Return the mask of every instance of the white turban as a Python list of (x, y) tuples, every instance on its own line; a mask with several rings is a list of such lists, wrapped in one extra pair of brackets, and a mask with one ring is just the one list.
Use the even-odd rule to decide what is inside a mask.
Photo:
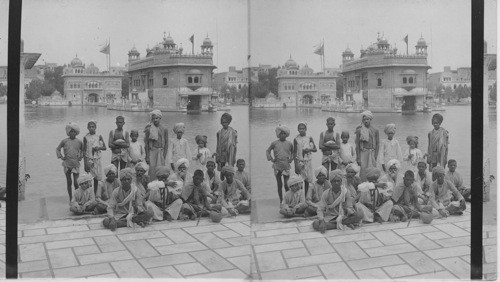
[(343, 178), (344, 174), (345, 173), (341, 170), (339, 169), (335, 169), (337, 170), (330, 171), (329, 175), (329, 179), (332, 180), (336, 178)]
[(233, 173), (234, 175), (235, 171), (235, 170), (232, 166), (226, 165), (224, 167), (223, 166), (221, 170), (223, 174), (224, 173)]
[(149, 114), (152, 119), (153, 116), (157, 116), (161, 118), (162, 116), (162, 114), (160, 110), (156, 109), (152, 111), (149, 113)]
[(175, 125), (173, 129), (173, 132), (177, 134), (179, 132), (184, 132), (185, 130), (185, 124), (183, 123), (179, 123), (175, 124)]
[(384, 131), (386, 134), (391, 133), (395, 133), (396, 129), (396, 125), (392, 123), (391, 124), (387, 124), (384, 130)]
[(78, 125), (78, 124), (70, 122), (67, 126), (66, 124), (65, 130), (67, 135), (69, 136), (69, 133), (72, 129), (76, 131), (76, 135), (78, 135), (80, 133), (80, 129)]
[(125, 168), (120, 170), (120, 180), (124, 178), (126, 176), (131, 177), (129, 178), (134, 178), (135, 174), (135, 171), (131, 168)]
[(401, 167), (401, 163), (396, 159), (392, 159), (387, 162), (387, 169), (390, 169), (393, 165), (394, 167), (394, 164), (399, 171)]
[(318, 167), (314, 170), (314, 174), (316, 178), (317, 178), (320, 173), (324, 175), (325, 176), (327, 176), (327, 169), (322, 165)]
[(288, 127), (284, 125), (278, 125), (280, 126), (276, 127), (275, 131), (276, 133), (276, 135), (279, 139), (279, 136), (281, 132), (285, 132), (287, 137), (290, 135), (290, 131)]
[(86, 173), (82, 173), (78, 178), (78, 181), (77, 181), (79, 185), (88, 181), (92, 181), (93, 179), (92, 175)]
[(353, 170), (357, 173), (361, 172), (360, 171), (360, 167), (355, 163), (349, 163), (346, 167), (346, 172), (348, 169), (352, 169)]
[(178, 168), (183, 164), (185, 165), (186, 169), (189, 168), (189, 162), (186, 158), (182, 158), (178, 160), (177, 160), (174, 166), (176, 171), (178, 171)]
[(289, 178), (287, 183), (289, 187), (290, 187), (296, 184), (304, 182), (303, 181), (303, 180), (300, 176), (296, 175), (294, 175)]
[(373, 119), (373, 115), (371, 111), (365, 111), (361, 113), (361, 116), (364, 117), (366, 116), (370, 118), (371, 119)]
[(150, 170), (149, 169), (149, 167), (146, 162), (140, 162), (135, 165), (135, 169), (139, 168), (139, 167), (146, 171)]
[(111, 171), (112, 171), (116, 174), (115, 175), (117, 174), (117, 169), (115, 165), (111, 164), (109, 165), (108, 165), (105, 167), (104, 167), (103, 171), (104, 169), (104, 175), (106, 175)]

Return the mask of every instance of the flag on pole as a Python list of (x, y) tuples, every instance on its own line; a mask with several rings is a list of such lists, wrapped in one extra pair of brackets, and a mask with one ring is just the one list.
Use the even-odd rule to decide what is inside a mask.
[(102, 48), (101, 48), (100, 52), (106, 54), (110, 54), (110, 44), (109, 42)]
[(317, 46), (314, 52), (316, 54), (320, 55), (324, 55), (324, 44), (322, 43), (318, 46)]
[(403, 40), (407, 45), (408, 43), (408, 35), (406, 35), (406, 38), (405, 36)]
[(194, 33), (189, 39), (192, 44), (194, 44)]

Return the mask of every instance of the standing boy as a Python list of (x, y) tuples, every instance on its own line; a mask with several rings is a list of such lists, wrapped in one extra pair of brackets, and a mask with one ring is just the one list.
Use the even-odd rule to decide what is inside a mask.
[(433, 130), (429, 132), (428, 137), (429, 141), (428, 142), (427, 163), (429, 164), (429, 171), (431, 171), (434, 167), (439, 165), (446, 169), (448, 151), (449, 135), (447, 130), (441, 127), (443, 120), (443, 116), (438, 113), (433, 115), (432, 120)]
[(151, 121), (146, 125), (144, 142), (145, 144), (145, 151), (146, 155), (145, 158), (148, 165), (149, 163), (149, 173), (150, 181), (157, 179), (156, 172), (156, 167), (165, 165), (165, 159), (167, 154), (168, 148), (168, 134), (167, 130), (160, 122), (162, 115), (161, 111), (157, 110), (153, 110), (153, 111), (149, 113)]
[(96, 135), (96, 121), (89, 121), (88, 126), (89, 133), (84, 137), (83, 141), (84, 161), (84, 165), (85, 171), (93, 176), (93, 180), (94, 194), (97, 191), (98, 183), (102, 178), (101, 150), (102, 151), (106, 150), (105, 143), (101, 135)]
[(338, 132), (335, 134), (333, 130), (335, 125), (335, 120), (333, 117), (329, 117), (326, 124), (328, 129), (320, 134), (319, 144), (319, 148), (323, 153), (322, 161), (322, 165), (329, 171), (337, 169), (337, 167), (341, 162), (339, 151), (340, 147), (340, 137)]
[(187, 159), (188, 161), (192, 159), (191, 153), (187, 139), (183, 138), (183, 135), (185, 131), (185, 127), (184, 123), (178, 123), (174, 125), (173, 131), (176, 135), (176, 137), (170, 139), (169, 143), (169, 147), (167, 155), (167, 163), (169, 163), (173, 171), (175, 169), (174, 164), (180, 159)]
[(145, 153), (144, 144), (140, 141), (138, 141), (138, 138), (139, 134), (137, 130), (131, 130), (130, 135), (131, 141), (130, 145), (128, 149), (128, 166), (131, 167), (135, 168), (135, 165), (145, 160)]
[(376, 168), (377, 164), (377, 158), (379, 151), (379, 131), (370, 124), (373, 118), (373, 114), (369, 111), (366, 111), (361, 114), (362, 118), (362, 124), (356, 128), (356, 137), (355, 141), (356, 145), (356, 155), (357, 161), (360, 166), (360, 177), (362, 181), (366, 181), (366, 172), (368, 168)]
[[(217, 142), (216, 147), (216, 159), (219, 172), (223, 166), (228, 165), (234, 167), (236, 161), (237, 143), (237, 131), (228, 125), (232, 122), (232, 116), (228, 113), (224, 113), (221, 117), (221, 121), (222, 129), (217, 132), (216, 137)], [(221, 174), (221, 179), (223, 179), (222, 176)]]
[[(293, 160), (292, 156), (293, 148), (293, 144), (286, 139), (290, 134), (290, 130), (285, 125), (280, 125), (275, 129), (276, 135), (279, 139), (272, 142), (270, 146), (266, 151), (267, 160), (273, 163), (272, 167), (277, 181), (278, 195), (279, 195), (280, 203), (283, 202), (282, 189), (284, 183), (285, 192), (289, 191), (288, 183), (288, 179), (290, 175), (290, 164)], [(273, 150), (274, 158), (270, 155)], [(283, 176), (283, 182), (281, 181)]]
[(115, 118), (117, 127), (115, 130), (111, 130), (109, 134), (108, 146), (112, 151), (111, 163), (115, 165), (118, 171), (126, 167), (128, 155), (127, 157), (127, 149), (130, 143), (129, 138), (129, 132), (122, 130), (125, 123), (125, 120), (123, 116), (119, 116)]
[[(71, 176), (73, 173), (73, 181), (75, 189), (78, 189), (78, 179), (80, 166), (80, 162), (83, 157), (83, 142), (79, 139), (75, 138), (80, 132), (79, 126), (75, 123), (70, 123), (65, 127), (66, 133), (69, 137), (62, 140), (56, 149), (56, 154), (58, 158), (63, 160), (62, 164), (66, 178), (67, 182), (67, 190), (70, 202), (72, 198), (72, 181)], [(64, 155), (60, 153), (63, 148)]]

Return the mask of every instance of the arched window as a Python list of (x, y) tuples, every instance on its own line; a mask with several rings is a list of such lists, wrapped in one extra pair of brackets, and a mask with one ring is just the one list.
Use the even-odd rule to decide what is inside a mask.
[(167, 84), (167, 79), (165, 76), (163, 79), (163, 85), (166, 86)]
[(382, 80), (383, 79), (379, 78), (377, 80), (377, 86), (382, 86)]
[(405, 77), (403, 77), (403, 84), (406, 84), (407, 82), (407, 78)]
[(409, 83), (412, 84), (413, 84), (413, 77), (410, 77), (409, 79)]
[(188, 77), (188, 83), (192, 83), (192, 77)]
[(194, 83), (198, 83), (199, 81), (198, 77), (194, 77)]

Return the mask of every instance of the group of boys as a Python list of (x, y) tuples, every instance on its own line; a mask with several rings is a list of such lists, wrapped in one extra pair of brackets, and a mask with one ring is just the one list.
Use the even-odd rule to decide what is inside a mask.
[[(284, 183), (286, 192), (283, 199), (280, 194), (280, 213), (286, 217), (308, 217), (317, 215), (318, 219), (313, 222), (313, 228), (322, 232), (328, 229), (349, 227), (353, 228), (365, 222), (403, 221), (420, 216), (434, 218), (461, 214), (466, 208), (465, 200), (470, 201), (470, 189), (463, 186), (463, 180), (460, 174), (456, 171), (457, 161), (452, 159), (447, 161), (448, 149), (448, 132), (440, 126), (443, 120), (440, 114), (433, 115), (432, 122), (434, 128), (429, 134), (428, 154), (422, 155), (416, 147), (419, 138), (411, 135), (407, 139), (410, 146), (401, 160), (392, 157), (390, 148), (379, 153), (379, 143), (378, 130), (370, 125), (373, 115), (370, 111), (362, 112), (362, 124), (356, 128), (356, 146), (347, 146), (348, 134), (342, 133), (342, 138), (333, 134), (334, 118), (327, 119), (328, 130), (321, 134), (319, 146), (323, 152), (322, 165), (313, 170), (314, 177), (313, 181), (308, 179), (303, 158), (296, 154), (301, 139), (305, 139), (308, 147), (305, 154), (316, 151), (313, 139), (305, 135), (306, 123), (299, 123), (299, 134), (292, 143), (286, 140), (290, 133), (289, 129), (282, 125), (276, 128), (278, 140), (273, 142), (266, 153), (274, 168), (278, 184), (278, 191), (281, 192), (281, 176), (286, 175)], [(392, 124), (386, 127), (389, 143), (394, 135), (396, 125)], [(290, 176), (290, 164), (292, 160), (296, 162), (296, 175)], [(389, 158), (382, 166), (377, 166), (377, 158)], [(402, 155), (399, 146), (396, 142), (399, 153), (394, 155)], [(342, 152), (342, 147), (347, 148), (347, 152)], [(444, 171), (447, 163), (449, 171)], [(274, 151), (274, 159), (270, 151)], [(344, 161), (343, 156), (349, 156)], [(401, 167), (406, 162), (408, 166)], [(297, 170), (297, 163), (301, 165)]]
[[(160, 111), (155, 110), (150, 113), (151, 121), (145, 128), (144, 144), (138, 140), (138, 130), (132, 130), (130, 134), (122, 129), (125, 121), (122, 115), (116, 118), (117, 129), (110, 131), (108, 145), (112, 151), (111, 164), (101, 169), (101, 152), (107, 149), (102, 137), (96, 134), (96, 122), (91, 120), (88, 124), (89, 132), (82, 141), (76, 138), (80, 131), (77, 124), (71, 123), (66, 126), (67, 138), (61, 141), (56, 150), (58, 158), (63, 160), (63, 166), (67, 181), (67, 188), (70, 201), (70, 211), (77, 215), (90, 213), (95, 214), (107, 213), (108, 217), (103, 222), (104, 226), (113, 230), (118, 227), (149, 224), (152, 220), (194, 219), (200, 216), (206, 216), (213, 212), (226, 216), (250, 212), (250, 179), (245, 169), (245, 161), (241, 159), (236, 160), (236, 131), (228, 126), (232, 118), (227, 112), (221, 118), (222, 129), (217, 134), (217, 153), (211, 156), (206, 146), (207, 136), (196, 136), (196, 142), (199, 146), (197, 156), (191, 157), (187, 140), (183, 138), (184, 124), (179, 123), (174, 126), (175, 140), (169, 140), (167, 130), (160, 123), (162, 115)], [(80, 161), (84, 159), (85, 174), (79, 175)], [(191, 162), (194, 166), (194, 174), (188, 173)], [(72, 191), (72, 181), (76, 191)], [(236, 172), (233, 165), (237, 166)]]

